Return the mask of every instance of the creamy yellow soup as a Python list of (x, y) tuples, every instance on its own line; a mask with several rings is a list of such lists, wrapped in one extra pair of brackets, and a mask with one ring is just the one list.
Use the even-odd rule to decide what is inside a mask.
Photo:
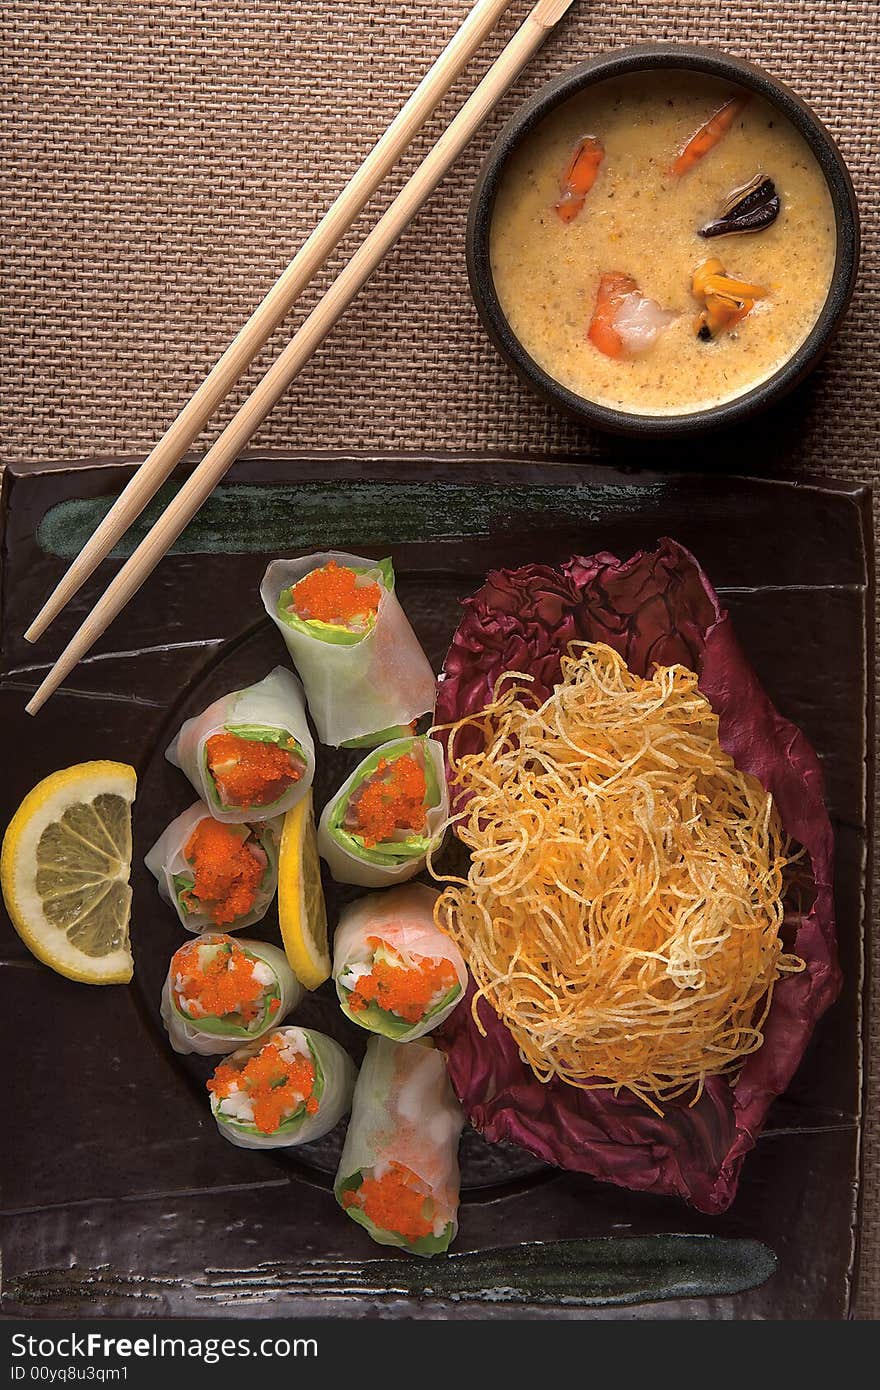
[[(553, 111), (520, 145), (507, 163), (497, 197), (491, 229), (491, 265), (499, 300), (513, 331), (538, 365), (572, 392), (608, 407), (656, 415), (690, 413), (735, 398), (775, 373), (809, 335), (827, 298), (836, 254), (835, 220), (829, 189), (813, 153), (786, 117), (752, 94), (726, 135), (682, 176), (674, 177), (670, 167), (691, 138), (727, 100), (742, 93), (729, 84), (695, 73), (633, 74), (598, 84)], [(618, 358), (605, 355), (587, 338), (601, 276), (612, 273), (629, 275), (644, 295), (675, 315), (647, 350)], [(765, 293), (735, 326), (706, 342), (698, 333), (701, 304), (692, 287), (693, 272), (710, 257), (720, 260), (727, 275), (760, 287)], [(718, 218), (729, 195), (761, 174), (772, 178), (782, 206), (774, 223), (762, 230), (703, 239), (698, 230)], [(588, 134), (602, 141), (605, 158), (577, 216), (567, 225), (554, 210), (574, 148)]]

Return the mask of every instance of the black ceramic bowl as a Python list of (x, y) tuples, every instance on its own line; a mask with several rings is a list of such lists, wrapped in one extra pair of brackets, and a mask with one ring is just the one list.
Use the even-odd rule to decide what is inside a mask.
[[(619, 433), (640, 436), (673, 436), (733, 424), (765, 407), (798, 384), (813, 369), (829, 345), (848, 307), (857, 274), (860, 236), (858, 208), (850, 176), (835, 142), (813, 111), (784, 84), (759, 67), (710, 48), (671, 45), (648, 45), (613, 51), (567, 70), (532, 96), (506, 124), (487, 155), (472, 198), (467, 233), (468, 274), (475, 303), (490, 338), (514, 371), (545, 400), (584, 423)], [(572, 392), (545, 372), (525, 349), (511, 329), (497, 296), (490, 263), (490, 231), (497, 192), (511, 152), (550, 112), (588, 86), (634, 72), (660, 69), (690, 70), (715, 76), (753, 91), (778, 108), (808, 142), (828, 183), (836, 220), (837, 242), (836, 260), (827, 299), (815, 325), (803, 343), (776, 373), (736, 398), (694, 413), (658, 416), (634, 413), (604, 406)]]

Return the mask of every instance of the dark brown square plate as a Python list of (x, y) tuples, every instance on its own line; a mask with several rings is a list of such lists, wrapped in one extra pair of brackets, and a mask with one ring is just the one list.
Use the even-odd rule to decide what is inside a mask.
[[(20, 634), (129, 473), (131, 465), (103, 459), (75, 466), (9, 467), (3, 479), (2, 715), (4, 824), (29, 787), (53, 769), (96, 756), (130, 761), (138, 768), (132, 934), (137, 969), (131, 987), (89, 988), (63, 980), (32, 960), (5, 920), (2, 924), (2, 1048), (18, 1112), (3, 1141), (3, 1309), (7, 1315), (250, 1315), (841, 1318), (850, 1313), (858, 1212), (869, 788), (872, 775), (866, 648), (871, 609), (868, 488), (827, 483), (612, 471), (573, 464), (431, 457), (259, 456), (242, 461), (95, 651), (34, 721), (24, 714), (23, 702), (110, 575), (109, 561), (37, 649)], [(302, 1149), (263, 1154), (235, 1149), (218, 1136), (203, 1096), (208, 1060), (179, 1058), (168, 1048), (157, 1013), (161, 982), (181, 929), (159, 900), (141, 859), (162, 827), (193, 798), (188, 784), (162, 755), (178, 724), (222, 692), (259, 678), (285, 654), (280, 639), (263, 615), (257, 590), (268, 556), (331, 547), (393, 555), (402, 601), (437, 670), (457, 621), (457, 602), (479, 585), (488, 569), (606, 549), (626, 556), (666, 534), (692, 548), (731, 611), (741, 642), (779, 710), (801, 726), (822, 757), (837, 844), (837, 917), (845, 986), (746, 1165), (737, 1201), (721, 1219), (702, 1216), (671, 1199), (640, 1195), (547, 1168), (523, 1152), (464, 1137), (462, 1226), (453, 1256), (426, 1263), (382, 1252), (336, 1208), (330, 1189), (341, 1135)], [(325, 985), (297, 1015), (360, 1047)], [(357, 756), (323, 750), (315, 792), (318, 806)], [(331, 919), (344, 894), (328, 884)]]

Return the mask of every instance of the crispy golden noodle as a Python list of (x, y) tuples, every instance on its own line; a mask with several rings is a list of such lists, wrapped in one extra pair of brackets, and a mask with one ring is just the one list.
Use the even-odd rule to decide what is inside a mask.
[[(695, 1090), (696, 1100), (708, 1075), (734, 1072), (760, 1045), (774, 982), (781, 974), (803, 969), (802, 960), (781, 950), (782, 877), (789, 849), (771, 797), (754, 778), (737, 770), (718, 742), (718, 723), (692, 672), (680, 666), (658, 667), (650, 680), (631, 674), (620, 656), (602, 644), (577, 644), (562, 662), (562, 681), (539, 710), (521, 702), (530, 677), (506, 672), (486, 709), (450, 727), (448, 753), (453, 782), (469, 796), (457, 832), (472, 853), (468, 878), (450, 880), (437, 904), (436, 921), (462, 948), (477, 985), (473, 1009), (484, 994), (513, 1034), (523, 1058), (543, 1082), (557, 1076), (574, 1086), (626, 1088), (650, 1104)], [(468, 724), (481, 728), (485, 747), (477, 754), (456, 754), (456, 732)]]

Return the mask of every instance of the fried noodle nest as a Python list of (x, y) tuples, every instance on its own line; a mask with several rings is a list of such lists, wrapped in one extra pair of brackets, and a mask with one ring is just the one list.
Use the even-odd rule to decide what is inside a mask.
[[(718, 721), (691, 671), (681, 666), (657, 667), (647, 680), (632, 674), (619, 654), (603, 644), (572, 644), (555, 691), (538, 709), (528, 695), (529, 676), (509, 671), (496, 684), (492, 704), (449, 727), (447, 757), (459, 814), (456, 833), (472, 853), (467, 879), (446, 879), (435, 920), (460, 946), (476, 982), (473, 1012), (484, 995), (513, 1035), (523, 1058), (542, 1082), (557, 1076), (574, 1087), (626, 1089), (660, 1112), (661, 1101), (692, 1092), (696, 1101), (708, 1076), (734, 1073), (760, 1045), (774, 983), (782, 974), (803, 969), (803, 962), (781, 947), (783, 873), (792, 856), (771, 797), (755, 778), (739, 771), (718, 742)], [(479, 753), (456, 755), (456, 731), (477, 725), (484, 745)]]

